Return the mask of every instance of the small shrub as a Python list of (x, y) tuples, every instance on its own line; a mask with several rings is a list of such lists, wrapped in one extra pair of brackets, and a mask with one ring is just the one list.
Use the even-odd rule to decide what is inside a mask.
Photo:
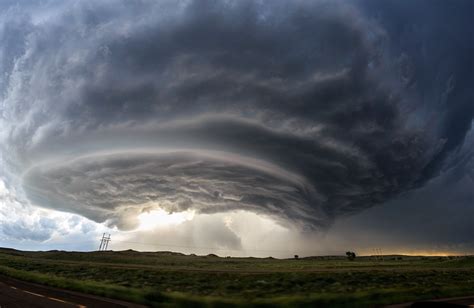
[(356, 256), (355, 252), (347, 251), (346, 254), (347, 258), (352, 261), (356, 258)]

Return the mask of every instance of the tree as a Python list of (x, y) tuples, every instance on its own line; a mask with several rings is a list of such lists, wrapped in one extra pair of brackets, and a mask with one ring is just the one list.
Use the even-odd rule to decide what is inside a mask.
[(346, 254), (347, 258), (352, 261), (356, 258), (356, 256), (355, 252), (347, 251)]

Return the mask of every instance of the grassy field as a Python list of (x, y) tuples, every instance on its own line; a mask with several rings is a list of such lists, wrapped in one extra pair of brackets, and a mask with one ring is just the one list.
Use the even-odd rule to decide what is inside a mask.
[(156, 306), (184, 306), (207, 307), (252, 306), (312, 307), (316, 305), (335, 307), (358, 307), (375, 306), (408, 301), (441, 297), (474, 295), (474, 257), (429, 257), (385, 256), (383, 261), (368, 257), (358, 257), (352, 262), (343, 257), (315, 257), (285, 260), (268, 258), (222, 258), (215, 256), (196, 256), (165, 252), (147, 253), (134, 251), (85, 253), (56, 251), (42, 252), (25, 252), (0, 248), (0, 274), (53, 286)]

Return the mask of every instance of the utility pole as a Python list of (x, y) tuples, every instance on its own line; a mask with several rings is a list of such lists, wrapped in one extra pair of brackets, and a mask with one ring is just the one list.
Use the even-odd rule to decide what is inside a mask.
[(106, 234), (107, 233), (103, 233), (100, 244), (98, 252), (99, 251), (106, 251), (108, 247), (108, 245), (111, 239), (111, 235), (109, 233), (107, 237)]
[(105, 243), (105, 247), (104, 251), (108, 249), (108, 246), (111, 239), (110, 237), (111, 235), (109, 234), (107, 238), (106, 236)]
[(382, 254), (382, 249), (380, 248), (375, 248), (373, 249), (374, 253), (374, 257), (376, 261), (384, 261), (383, 252)]
[(98, 251), (102, 251), (102, 249), (104, 242), (105, 237), (105, 233), (103, 233), (102, 240), (101, 238), (100, 245)]

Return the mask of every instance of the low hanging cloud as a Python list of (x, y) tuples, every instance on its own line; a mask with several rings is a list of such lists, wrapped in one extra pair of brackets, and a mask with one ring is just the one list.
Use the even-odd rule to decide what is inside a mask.
[(82, 209), (82, 214), (94, 220), (104, 221), (108, 219), (110, 224), (115, 224), (123, 230), (138, 227), (137, 214), (159, 207), (170, 212), (180, 212), (188, 210), (194, 210), (200, 213), (212, 213), (243, 209), (251, 211), (284, 216), (297, 222), (302, 220), (317, 224), (319, 220), (324, 223), (324, 214), (306, 206), (313, 201), (310, 188), (302, 179), (261, 161), (245, 161), (235, 157), (231, 161), (226, 153), (210, 155), (205, 153), (187, 152), (152, 153), (144, 154), (143, 152), (102, 155), (94, 157), (88, 156), (68, 162), (63, 165), (42, 166), (31, 169), (24, 178), (27, 195), (33, 202), (66, 211), (73, 211), (78, 208)]
[[(175, 212), (192, 209), (201, 214), (245, 210), (271, 216), (285, 224), (297, 225), (302, 229), (326, 228), (338, 217), (358, 213), (423, 185), (446, 168), (466, 164), (471, 158), (471, 148), (462, 147), (473, 117), (472, 90), (466, 89), (465, 78), (473, 78), (453, 59), (451, 65), (456, 70), (439, 73), (439, 87), (430, 87), (418, 76), (425, 66), (435, 64), (444, 47), (433, 48), (427, 64), (421, 64), (417, 54), (406, 47), (414, 37), (393, 32), (389, 17), (385, 24), (365, 15), (375, 4), (369, 1), (354, 6), (336, 1), (295, 2), (275, 1), (222, 1), (60, 2), (51, 1), (44, 4), (3, 5), (0, 37), (9, 43), (1, 46), (1, 142), (5, 181), (23, 191), (25, 201), (40, 206), (80, 214), (91, 219), (124, 229), (134, 229), (139, 213), (157, 208)], [(468, 44), (458, 47), (462, 61)], [(461, 122), (454, 122), (459, 114), (463, 115)], [(456, 23), (448, 33), (458, 31)]]

